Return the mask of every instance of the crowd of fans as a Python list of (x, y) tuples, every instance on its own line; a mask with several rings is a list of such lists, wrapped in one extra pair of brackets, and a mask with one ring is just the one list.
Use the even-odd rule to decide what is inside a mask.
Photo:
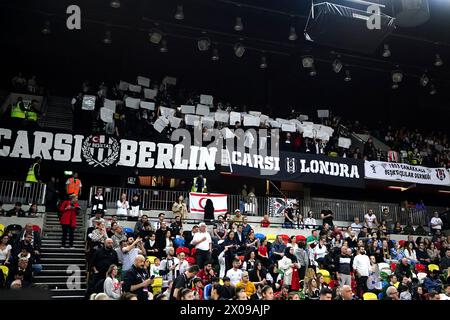
[[(450, 237), (443, 235), (437, 226), (443, 224), (434, 220), (433, 237), (414, 237), (409, 234), (407, 240), (395, 241), (391, 239), (391, 230), (395, 230), (394, 225), (387, 225), (385, 220), (378, 222), (373, 211), (368, 211), (362, 224), (357, 219), (351, 226), (340, 228), (333, 225), (332, 215), (325, 210), (321, 213), (322, 225), (307, 225), (311, 230), (311, 236), (294, 235), (290, 237), (284, 234), (274, 235), (257, 233), (238, 208), (233, 215), (219, 216), (213, 225), (202, 223), (193, 226), (191, 230), (184, 230), (183, 218), (178, 214), (170, 223), (162, 212), (155, 223), (143, 214), (136, 223), (134, 230), (124, 228), (115, 216), (109, 222), (95, 212), (88, 231), (90, 280), (86, 296), (92, 299), (126, 299), (131, 293), (139, 300), (288, 300), (306, 299), (311, 300), (352, 300), (356, 299), (373, 300), (427, 300), (450, 299), (449, 273), (450, 269)], [(260, 223), (267, 226), (271, 223), (267, 216)], [(299, 214), (293, 208), (289, 218)], [(381, 217), (386, 218), (388, 212), (382, 212)], [(285, 224), (290, 222), (286, 216)]]

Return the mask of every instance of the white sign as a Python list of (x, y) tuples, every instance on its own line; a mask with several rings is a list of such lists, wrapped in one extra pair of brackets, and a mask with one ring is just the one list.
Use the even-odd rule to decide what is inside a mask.
[(228, 128), (226, 127), (221, 130), (221, 132), (222, 134), (225, 139), (230, 139), (235, 137), (234, 133)]
[(339, 137), (338, 142), (338, 146), (346, 149), (350, 148), (351, 144), (351, 139), (343, 137)]
[(286, 124), (282, 124), (282, 131), (285, 132), (296, 132), (296, 125), (294, 124), (288, 124), (284, 123)]
[(129, 87), (129, 91), (131, 92), (140, 93), (142, 89), (142, 87), (138, 85), (131, 85), (130, 83)]
[(126, 91), (127, 91), (129, 87), (129, 83), (128, 83), (124, 81), (120, 81), (119, 86), (119, 90)]
[(139, 76), (138, 75), (137, 80), (138, 85), (143, 86), (148, 88), (150, 85), (150, 79), (145, 77)]
[(169, 118), (169, 121), (172, 128), (179, 128), (180, 124), (182, 120), (181, 118), (174, 117), (170, 117), (172, 118)]
[(126, 107), (134, 109), (139, 109), (140, 103), (141, 100), (139, 99), (134, 98), (130, 97), (128, 97), (125, 99), (125, 103)]
[(175, 109), (164, 107), (160, 107), (160, 111), (162, 116), (165, 117), (169, 118), (174, 116), (176, 111)]
[(200, 104), (207, 105), (212, 105), (213, 103), (213, 96), (209, 95), (202, 95), (204, 94), (200, 95)]
[(186, 114), (195, 114), (195, 106), (191, 105), (181, 105), (181, 113)]
[(229, 113), (225, 111), (219, 111), (215, 112), (214, 120), (218, 122), (228, 123), (229, 119)]
[(158, 90), (154, 89), (150, 89), (144, 88), (144, 96), (146, 99), (150, 99), (150, 100), (155, 98), (158, 92)]
[(329, 116), (329, 110), (317, 110), (318, 116), (320, 118), (328, 118)]
[(185, 114), (185, 121), (186, 125), (196, 126), (197, 125), (200, 123), (200, 116), (187, 114), (186, 116)]
[(100, 117), (102, 121), (106, 123), (111, 123), (115, 121), (113, 119), (114, 111), (108, 108), (104, 107), (100, 109)]
[(163, 80), (163, 84), (176, 85), (177, 81), (177, 79), (173, 77), (166, 76)]
[(230, 115), (229, 124), (234, 126), (236, 122), (241, 122), (241, 114), (237, 112), (230, 112)]
[(197, 104), (196, 110), (196, 114), (198, 115), (207, 116), (209, 113), (210, 112), (209, 107), (201, 104)]
[(207, 128), (211, 128), (210, 129), (214, 127), (214, 118), (210, 117), (202, 117), (201, 120), (202, 125)]
[(210, 199), (213, 203), (214, 209), (214, 213), (221, 214), (228, 212), (227, 201), (227, 194), (216, 194), (202, 193), (190, 192), (189, 195), (190, 211), (194, 213), (204, 214), (204, 209), (207, 199)]
[(261, 116), (261, 112), (257, 111), (249, 111), (248, 114), (254, 116), (260, 117)]
[(95, 108), (96, 96), (86, 95), (83, 96), (82, 106), (82, 110), (92, 111), (96, 109)]
[(244, 118), (244, 126), (254, 126), (259, 127), (260, 123), (260, 118), (259, 116), (247, 115), (246, 115), (242, 118)]
[(399, 163), (374, 161), (365, 161), (365, 174), (366, 178), (390, 181), (398, 181), (422, 184), (441, 185), (450, 186), (450, 175), (448, 170), (444, 168), (430, 168)]
[(104, 102), (104, 107), (109, 109), (115, 112), (116, 110), (116, 101), (114, 100), (105, 99)]
[(154, 129), (158, 132), (160, 133), (164, 130), (167, 125), (167, 124), (164, 118), (160, 117), (162, 118), (158, 118), (153, 125)]
[(142, 101), (140, 102), (140, 106), (142, 109), (151, 110), (151, 111), (155, 110), (155, 103), (151, 102)]

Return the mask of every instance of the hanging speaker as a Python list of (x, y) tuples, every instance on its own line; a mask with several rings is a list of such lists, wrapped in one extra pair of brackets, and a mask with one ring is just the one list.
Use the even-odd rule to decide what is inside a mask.
[(430, 19), (430, 13), (429, 4), (428, 0), (393, 0), (395, 16), (396, 17), (395, 24), (401, 27), (415, 27), (423, 24)]

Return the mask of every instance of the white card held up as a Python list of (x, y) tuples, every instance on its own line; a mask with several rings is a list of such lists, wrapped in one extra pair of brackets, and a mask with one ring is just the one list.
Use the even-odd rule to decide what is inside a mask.
[(351, 139), (343, 137), (339, 137), (338, 142), (338, 146), (346, 149), (350, 148), (351, 144)]
[(189, 125), (194, 126), (199, 124), (200, 122), (200, 116), (188, 114), (186, 115), (185, 116), (185, 121), (186, 125)]
[(261, 116), (261, 112), (259, 111), (249, 111), (248, 114), (254, 116), (260, 117)]
[(142, 76), (138, 76), (137, 79), (137, 84), (144, 87), (148, 88), (150, 85), (150, 79)]
[(186, 114), (195, 114), (195, 106), (189, 105), (181, 105), (181, 113)]
[(170, 125), (171, 127), (177, 129), (175, 128), (179, 128), (180, 125), (182, 120), (181, 118), (174, 117), (170, 117), (172, 118), (169, 118)]
[(267, 122), (269, 119), (269, 117), (267, 115), (261, 114), (260, 118), (260, 122), (263, 123)]
[(222, 134), (225, 139), (230, 139), (235, 137), (234, 133), (228, 128), (226, 127), (221, 130), (221, 132)]
[(317, 110), (318, 116), (320, 118), (329, 118), (329, 110)]
[(153, 125), (154, 129), (158, 132), (160, 133), (164, 130), (167, 125), (163, 118), (158, 118)]
[(96, 109), (95, 108), (96, 96), (88, 95), (84, 95), (83, 97), (82, 106), (82, 110), (92, 111)]
[(314, 129), (313, 131), (313, 126), (305, 126), (304, 128), (303, 126), (302, 134), (303, 132), (303, 137), (308, 138), (315, 138)]
[(154, 89), (150, 89), (144, 88), (144, 97), (147, 99), (154, 99), (156, 96), (158, 92), (158, 90)]
[(229, 124), (234, 126), (236, 122), (241, 122), (241, 114), (237, 112), (230, 112)]
[(201, 104), (197, 104), (196, 110), (196, 114), (198, 115), (207, 116), (209, 113), (210, 112), (209, 107)]
[(114, 113), (116, 110), (116, 101), (114, 100), (105, 99), (104, 102), (104, 107), (109, 109), (113, 111)]
[(302, 121), (307, 121), (309, 119), (308, 115), (302, 115), (302, 113), (299, 117), (299, 120)]
[(209, 106), (213, 104), (213, 96), (209, 95), (202, 95), (204, 94), (200, 95), (200, 104), (207, 105)]
[(270, 124), (271, 128), (281, 128), (281, 124), (277, 121), (273, 120), (268, 120), (269, 124)]
[(296, 125), (294, 124), (290, 124), (284, 123), (286, 124), (282, 124), (282, 131), (285, 132), (296, 132)]
[(127, 91), (129, 87), (129, 83), (128, 83), (124, 81), (120, 81), (119, 84), (119, 90), (123, 91)]
[(155, 104), (156, 103), (152, 102), (141, 101), (140, 104), (140, 106), (142, 109), (151, 110), (151, 111), (155, 110)]
[(173, 77), (166, 76), (163, 80), (163, 84), (176, 85), (177, 81), (177, 79)]
[(114, 111), (108, 108), (104, 107), (100, 109), (100, 117), (103, 122), (107, 123), (111, 123), (115, 120), (113, 120)]
[(202, 117), (201, 120), (202, 125), (205, 127), (210, 129), (214, 127), (214, 122), (215, 124), (214, 118), (210, 117)]
[(129, 87), (129, 91), (131, 92), (140, 93), (142, 89), (142, 87), (138, 85), (131, 85), (130, 83)]
[(176, 111), (175, 109), (164, 107), (161, 106), (160, 109), (161, 115), (164, 117), (169, 118), (174, 116)]
[(228, 112), (224, 111), (219, 111), (215, 112), (214, 120), (218, 122), (228, 123), (229, 118), (230, 116)]
[(260, 117), (258, 116), (249, 115), (245, 115), (244, 118), (244, 126), (248, 127), (253, 126), (259, 127), (260, 123)]
[(139, 109), (140, 103), (141, 100), (139, 99), (134, 98), (130, 97), (127, 97), (125, 100), (125, 106), (129, 108), (135, 109)]

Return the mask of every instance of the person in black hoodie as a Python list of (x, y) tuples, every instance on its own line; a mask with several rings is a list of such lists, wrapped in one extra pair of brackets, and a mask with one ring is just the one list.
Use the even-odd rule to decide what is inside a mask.
[(207, 199), (206, 202), (204, 210), (204, 219), (205, 223), (209, 223), (213, 221), (214, 219), (214, 207), (213, 203), (211, 199)]
[(166, 234), (168, 230), (168, 229), (165, 222), (161, 223), (161, 228), (155, 231), (156, 238), (156, 242), (160, 252), (162, 252), (164, 256), (166, 244)]

